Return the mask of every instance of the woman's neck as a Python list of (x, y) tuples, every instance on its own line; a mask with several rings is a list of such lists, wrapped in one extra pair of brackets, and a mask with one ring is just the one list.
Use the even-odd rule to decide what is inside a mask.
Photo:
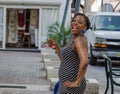
[(78, 35), (74, 35), (73, 34), (72, 39), (74, 39), (79, 36), (85, 37), (84, 36), (84, 34), (80, 34)]

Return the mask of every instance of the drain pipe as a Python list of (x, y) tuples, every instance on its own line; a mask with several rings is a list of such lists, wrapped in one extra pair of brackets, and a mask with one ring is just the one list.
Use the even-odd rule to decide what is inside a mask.
[(68, 9), (69, 4), (69, 0), (66, 0), (66, 4), (63, 17), (62, 21), (62, 25), (66, 24), (65, 23), (66, 18)]
[(81, 0), (76, 0), (75, 5), (74, 15), (79, 12), (80, 4)]

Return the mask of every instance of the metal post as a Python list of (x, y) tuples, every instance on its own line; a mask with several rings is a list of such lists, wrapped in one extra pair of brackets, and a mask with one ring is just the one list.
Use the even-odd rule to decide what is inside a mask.
[(63, 17), (62, 24), (65, 24), (65, 22), (67, 14), (69, 4), (69, 0), (66, 0), (66, 4)]
[(75, 5), (74, 15), (79, 12), (80, 4), (81, 0), (76, 0)]
[(103, 4), (103, 0), (101, 0), (101, 12), (102, 10)]
[(113, 11), (115, 11), (115, 10), (118, 6), (120, 4), (120, 0), (117, 5), (114, 7)]
[(103, 0), (101, 0), (101, 6), (103, 6)]

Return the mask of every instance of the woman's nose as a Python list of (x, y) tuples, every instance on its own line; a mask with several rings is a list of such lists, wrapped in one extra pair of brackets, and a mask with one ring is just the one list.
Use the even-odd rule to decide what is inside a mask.
[(76, 21), (75, 24), (76, 25), (79, 23)]

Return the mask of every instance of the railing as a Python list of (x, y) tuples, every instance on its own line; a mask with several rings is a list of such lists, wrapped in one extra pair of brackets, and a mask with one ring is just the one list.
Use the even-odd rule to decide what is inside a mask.
[(106, 79), (107, 81), (106, 85), (106, 89), (104, 94), (107, 94), (108, 90), (110, 87), (111, 84), (111, 94), (114, 94), (114, 87), (115, 85), (120, 87), (120, 67), (118, 66), (114, 68), (112, 65), (112, 61), (111, 60), (107, 55), (103, 54), (101, 54), (101, 57), (103, 57), (105, 61), (105, 65)]

